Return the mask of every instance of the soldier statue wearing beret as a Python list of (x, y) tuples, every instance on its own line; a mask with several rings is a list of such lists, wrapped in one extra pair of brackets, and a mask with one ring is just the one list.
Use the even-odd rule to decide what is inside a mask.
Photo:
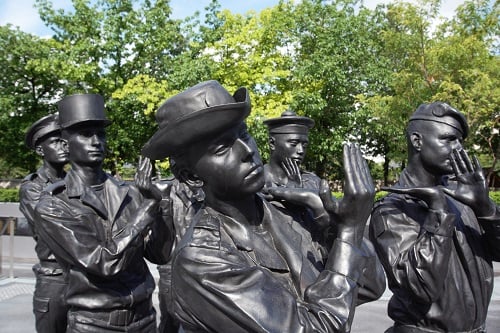
[(33, 309), (35, 316), (36, 331), (40, 333), (57, 333), (66, 331), (66, 324), (67, 308), (63, 297), (66, 287), (65, 276), (62, 268), (54, 256), (48, 245), (39, 235), (39, 221), (35, 217), (35, 206), (39, 202), (43, 189), (65, 177), (64, 167), (68, 160), (68, 153), (66, 145), (62, 138), (59, 124), (56, 115), (47, 115), (36, 122), (27, 130), (25, 144), (43, 159), (43, 164), (37, 171), (25, 177), (20, 188), (20, 210), (26, 218), (31, 229), (36, 242), (35, 249), (39, 262), (32, 267), (36, 278), (36, 282), (33, 300)]
[(240, 88), (232, 95), (216, 81), (207, 81), (198, 84), (168, 99), (155, 114), (160, 127), (143, 148), (142, 154), (153, 159), (174, 158), (182, 181), (194, 188), (202, 188), (205, 196), (205, 204), (194, 217), (190, 227), (176, 248), (172, 265), (172, 290), (174, 297), (174, 311), (185, 332), (340, 332), (349, 331), (357, 298), (358, 280), (365, 267), (365, 258), (360, 248), (365, 224), (370, 212), (374, 195), (374, 186), (366, 163), (357, 146), (349, 145), (344, 146), (344, 160), (346, 172), (345, 196), (341, 202), (333, 202), (327, 183), (323, 181), (320, 192), (329, 211), (338, 218), (338, 233), (325, 263), (310, 240), (292, 227), (293, 217), (264, 200), (260, 192), (265, 183), (263, 166), (254, 140), (247, 131), (245, 120), (251, 110), (249, 94), (246, 88)]
[(406, 133), (408, 148), (408, 165), (403, 171), (396, 186), (387, 189), (392, 193), (376, 204), (371, 217), (370, 236), (387, 274), (389, 286), (393, 293), (388, 308), (388, 314), (394, 321), (394, 326), (387, 331), (392, 333), (467, 332), (486, 332), (485, 323), (489, 303), (493, 288), (493, 277), (492, 260), (500, 260), (500, 211), (488, 196), (488, 188), (479, 162), (475, 158), (471, 160), (461, 144), (469, 132), (465, 116), (444, 102), (421, 104), (410, 118)]
[(139, 169), (145, 169), (136, 180), (137, 187), (117, 180), (103, 171), (102, 166), (106, 150), (106, 138), (105, 127), (111, 123), (105, 116), (103, 96), (92, 94), (67, 96), (58, 103), (59, 117), (63, 138), (67, 140), (71, 167), (64, 180), (49, 186), (36, 208), (36, 216), (40, 221), (40, 236), (49, 244), (57, 259), (68, 272), (68, 286), (65, 297), (70, 309), (68, 313), (68, 332), (156, 332), (156, 315), (152, 303), (152, 294), (155, 288), (155, 283), (144, 258), (156, 264), (165, 264), (169, 257), (173, 234), (170, 226), (163, 221), (159, 208), (161, 197), (151, 182), (151, 163), (146, 159), (139, 161)]

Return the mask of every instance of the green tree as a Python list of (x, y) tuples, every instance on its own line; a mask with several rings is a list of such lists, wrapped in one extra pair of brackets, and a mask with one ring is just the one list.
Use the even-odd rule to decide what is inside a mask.
[(24, 145), (24, 133), (32, 123), (41, 117), (55, 111), (53, 105), (53, 99), (60, 95), (63, 85), (60, 79), (58, 68), (51, 61), (58, 46), (51, 40), (42, 39), (8, 26), (0, 26), (0, 66), (3, 70), (0, 80), (0, 131), (2, 132), (0, 148), (0, 176), (6, 178), (21, 177), (35, 170), (40, 161), (38, 157)]

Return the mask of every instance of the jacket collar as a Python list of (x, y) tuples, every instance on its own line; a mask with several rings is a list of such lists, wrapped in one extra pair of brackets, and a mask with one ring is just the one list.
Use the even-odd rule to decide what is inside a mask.
[(113, 221), (125, 198), (128, 192), (128, 187), (123, 182), (119, 182), (107, 174), (104, 184), (109, 206), (107, 208), (91, 187), (84, 184), (79, 176), (70, 169), (65, 178), (66, 187), (67, 194), (69, 198), (79, 198), (83, 204), (88, 206), (95, 210), (99, 216), (105, 219), (109, 219)]

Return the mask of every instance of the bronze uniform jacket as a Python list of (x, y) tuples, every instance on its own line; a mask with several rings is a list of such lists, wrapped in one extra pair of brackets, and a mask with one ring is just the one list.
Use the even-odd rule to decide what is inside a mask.
[(39, 260), (41, 264), (33, 268), (39, 273), (45, 275), (58, 275), (62, 274), (62, 270), (60, 266), (57, 262), (52, 252), (44, 240), (38, 236), (38, 222), (35, 218), (35, 208), (40, 199), (42, 193), (45, 188), (58, 180), (49, 179), (44, 167), (40, 167), (36, 172), (29, 175), (24, 178), (20, 188), (19, 196), (20, 200), (20, 204), (19, 208), (27, 220), (36, 242), (35, 247), (35, 251)]
[(255, 197), (263, 206), (264, 216), (259, 226), (247, 226), (208, 207), (199, 211), (177, 250), (173, 262), (173, 289), (176, 313), (185, 332), (280, 332), (349, 332), (358, 292), (357, 281), (366, 263), (361, 250), (339, 240), (335, 240), (333, 256), (322, 266), (321, 257), (315, 250), (313, 245), (294, 230), (292, 217), (282, 213), (259, 196)]
[[(429, 210), (424, 202), (410, 196), (394, 194), (390, 194), (375, 205), (372, 215), (370, 229), (370, 236), (387, 274), (389, 286), (393, 293), (388, 309), (388, 314), (397, 324), (429, 329), (433, 332), (467, 332), (484, 325), (493, 288), (493, 277), (492, 260), (500, 259), (500, 213), (490, 219), (478, 219), (470, 208), (448, 197), (449, 212), (440, 212)], [(415, 182), (407, 172), (403, 171), (398, 184), (403, 187), (414, 186)]]
[(157, 264), (163, 264), (168, 260), (172, 243), (173, 232), (171, 227), (162, 221), (158, 209), (150, 205), (150, 212), (140, 208), (143, 199), (136, 187), (116, 180), (108, 175), (104, 185), (106, 196), (106, 205), (90, 187), (84, 185), (74, 172), (69, 171), (64, 180), (49, 187), (36, 208), (36, 215), (40, 222), (40, 235), (49, 245), (59, 261), (68, 271), (68, 290), (66, 295), (67, 305), (82, 309), (98, 309), (133, 308), (135, 304), (150, 299), (156, 284), (143, 258)]

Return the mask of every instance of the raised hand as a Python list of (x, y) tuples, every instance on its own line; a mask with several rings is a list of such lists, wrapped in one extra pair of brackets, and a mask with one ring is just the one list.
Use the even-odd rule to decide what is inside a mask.
[(297, 162), (294, 160), (290, 158), (286, 158), (282, 163), (281, 165), (287, 176), (290, 183), (286, 186), (293, 187), (290, 185), (293, 185), (300, 188), (303, 187), (301, 173), (300, 168)]
[(320, 188), (320, 196), (326, 209), (335, 219), (338, 226), (338, 233), (339, 237), (351, 243), (359, 245), (362, 239), (365, 226), (372, 209), (375, 193), (375, 189), (368, 166), (358, 146), (353, 144), (345, 144), (343, 150), (344, 169), (345, 173), (344, 190), (344, 197), (340, 200), (335, 200), (332, 196), (327, 182), (322, 180)]
[(160, 189), (152, 183), (151, 178), (153, 166), (149, 158), (140, 156), (138, 166), (134, 178), (135, 183), (142, 195), (147, 199), (153, 199), (159, 201), (163, 198)]
[(489, 190), (482, 169), (478, 160), (475, 155), (472, 162), (465, 149), (456, 150), (455, 148), (450, 156), (451, 165), (452, 165), (457, 183), (457, 187), (453, 189), (451, 188), (443, 188), (443, 191), (457, 200), (471, 207), (478, 217), (488, 216), (493, 215), (496, 209), (494, 204), (489, 197)]

